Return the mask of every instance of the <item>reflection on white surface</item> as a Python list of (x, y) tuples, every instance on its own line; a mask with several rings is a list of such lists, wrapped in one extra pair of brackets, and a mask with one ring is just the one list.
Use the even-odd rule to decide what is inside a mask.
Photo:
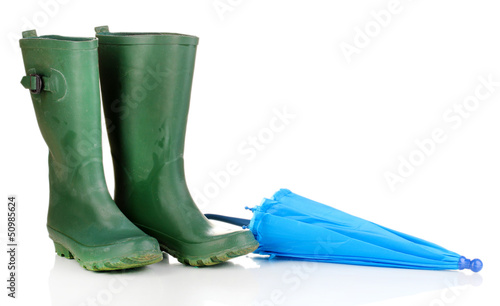
[(294, 261), (271, 260), (255, 255), (248, 255), (213, 267), (199, 268), (184, 266), (171, 257), (166, 257), (162, 262), (142, 268), (116, 272), (92, 272), (84, 270), (73, 260), (56, 257), (49, 281), (52, 304), (68, 306), (73, 305), (200, 305), (214, 306), (245, 305), (265, 306), (280, 305), (358, 305), (457, 286), (470, 285), (479, 286), (483, 280), (479, 274), (467, 274), (455, 271), (427, 271), (368, 267)]

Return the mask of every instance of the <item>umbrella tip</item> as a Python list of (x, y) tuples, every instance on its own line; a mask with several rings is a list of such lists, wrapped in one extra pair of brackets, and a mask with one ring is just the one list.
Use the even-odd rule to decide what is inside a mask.
[(482, 270), (483, 266), (483, 264), (481, 260), (479, 259), (473, 259), (472, 261), (463, 256), (462, 255), (459, 259), (458, 266), (459, 264), (459, 270), (468, 269), (472, 270), (474, 272), (478, 272)]
[(474, 272), (478, 272), (482, 270), (483, 266), (483, 264), (481, 260), (479, 259), (473, 259), (471, 263), (471, 270)]

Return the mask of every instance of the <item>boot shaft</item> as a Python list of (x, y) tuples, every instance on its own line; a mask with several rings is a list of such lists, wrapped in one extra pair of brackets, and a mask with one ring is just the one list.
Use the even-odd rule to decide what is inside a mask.
[[(49, 148), (52, 161), (62, 168), (73, 169), (85, 161), (102, 159), (101, 146), (99, 79), (98, 71), (97, 46), (97, 40), (93, 38), (67, 37), (51, 35), (38, 37), (34, 31), (28, 31), (23, 33), (24, 38), (20, 42), (27, 77), (23, 78), (23, 83), (31, 83), (31, 96), (39, 127), (43, 137)], [(38, 80), (40, 84), (33, 84)]]
[[(147, 179), (151, 172), (160, 165), (171, 162), (178, 163), (176, 170), (181, 177), (183, 173), (182, 159), (190, 96), (198, 37), (167, 33), (111, 33), (105, 28), (98, 28), (99, 50), (99, 61), (105, 117), (116, 172), (127, 172), (127, 176), (136, 181)], [(118, 186), (124, 175), (116, 175)]]
[(35, 31), (25, 31), (20, 42), (27, 77), (23, 77), (22, 84), (30, 89), (32, 101), (40, 131), (49, 149), (49, 170), (50, 192), (48, 223), (53, 224), (54, 216), (61, 221), (57, 215), (58, 207), (77, 200), (73, 198), (78, 196), (78, 201), (85, 202), (92, 198), (99, 198), (95, 201), (108, 201), (109, 195), (104, 177), (102, 158), (101, 124), (97, 46), (97, 40), (93, 38), (67, 37), (51, 35), (37, 36)]

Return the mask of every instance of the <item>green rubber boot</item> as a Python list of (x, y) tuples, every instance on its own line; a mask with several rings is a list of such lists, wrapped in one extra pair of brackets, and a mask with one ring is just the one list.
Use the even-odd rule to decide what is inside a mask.
[(161, 33), (110, 33), (107, 26), (96, 28), (99, 45), (99, 62), (104, 109), (114, 165), (115, 177), (115, 201), (124, 214), (141, 229), (158, 240), (162, 249), (178, 259), (182, 263), (194, 266), (214, 265), (235, 257), (254, 251), (259, 245), (249, 230), (225, 230), (213, 225), (199, 210), (193, 200), (186, 185), (183, 155), (185, 134), (198, 37), (177, 34)]
[(53, 240), (57, 254), (70, 259), (75, 258), (83, 268), (94, 271), (124, 269), (142, 266), (161, 261), (163, 257), (157, 241), (143, 232), (125, 217), (110, 197), (105, 181), (102, 163), (100, 109), (97, 43), (96, 38), (82, 38), (55, 36), (37, 36), (33, 30), (24, 32), (20, 42), (27, 76), (23, 77), (21, 82), (24, 87), (30, 89), (32, 100), (40, 130), (49, 150), (49, 168), (50, 196), (47, 226), (50, 238)]

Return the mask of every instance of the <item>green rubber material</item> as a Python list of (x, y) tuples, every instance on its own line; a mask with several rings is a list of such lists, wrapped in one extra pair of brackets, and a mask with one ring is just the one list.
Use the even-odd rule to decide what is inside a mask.
[[(76, 258), (82, 267), (95, 271), (125, 269), (141, 266), (161, 261), (163, 257), (157, 240), (147, 235), (126, 218), (113, 201), (108, 191), (103, 173), (101, 142), (101, 127), (97, 43), (96, 38), (85, 38), (54, 36), (37, 36), (35, 31), (24, 32), (20, 43), (27, 75), (39, 75), (45, 83), (40, 93), (30, 93), (41, 133), (49, 149), (49, 172), (50, 194), (47, 224), (49, 236), (54, 242), (57, 254), (69, 258)], [(22, 85), (27, 86), (26, 77)]]
[(162, 249), (186, 265), (201, 266), (213, 265), (254, 251), (259, 245), (249, 230), (227, 230), (219, 227), (204, 217), (193, 201), (186, 184), (183, 155), (186, 128), (198, 38), (190, 35), (162, 33), (110, 33), (107, 27), (97, 27), (96, 31), (99, 42), (99, 62), (104, 109), (115, 172), (115, 202), (128, 218), (144, 231), (158, 240)]

